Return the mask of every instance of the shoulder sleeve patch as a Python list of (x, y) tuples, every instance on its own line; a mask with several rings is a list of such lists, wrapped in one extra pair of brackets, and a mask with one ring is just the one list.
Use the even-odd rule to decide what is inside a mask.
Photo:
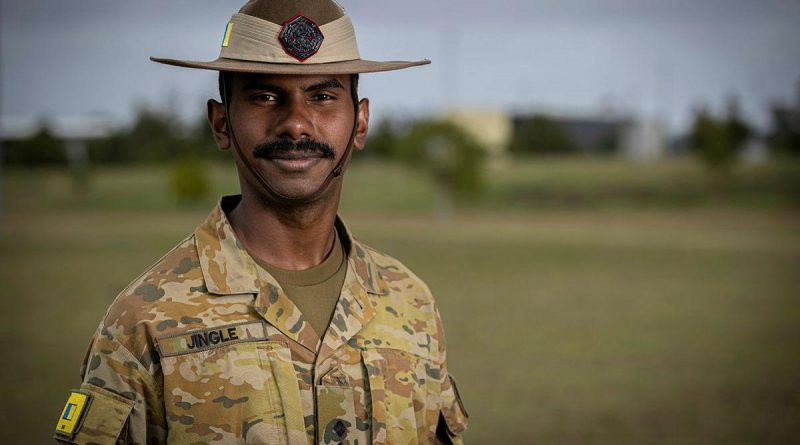
[(56, 434), (72, 439), (75, 435), (80, 427), (83, 416), (91, 402), (91, 393), (80, 391), (72, 391), (58, 420), (56, 427)]
[(135, 405), (135, 401), (123, 397), (103, 388), (97, 387), (88, 383), (83, 383), (80, 390), (73, 390), (61, 415), (56, 426), (55, 437), (58, 441), (81, 445), (96, 444), (116, 444), (120, 436), (124, 437), (127, 421)]

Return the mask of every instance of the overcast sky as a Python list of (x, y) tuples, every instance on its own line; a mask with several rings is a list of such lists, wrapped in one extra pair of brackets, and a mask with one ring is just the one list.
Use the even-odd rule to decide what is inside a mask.
[[(727, 95), (738, 94), (748, 116), (763, 126), (769, 101), (794, 99), (800, 79), (800, 0), (402, 0), (341, 0), (355, 22), (362, 57), (377, 60), (432, 59), (432, 66), (362, 76), (362, 94), (371, 98), (373, 115), (432, 113), (452, 106), (501, 107), (513, 110), (548, 109), (564, 113), (598, 113), (609, 109), (664, 119), (674, 133), (685, 128), (694, 106), (704, 103), (721, 110)], [(0, 0), (2, 23), (1, 47), (2, 115), (6, 118), (106, 114), (118, 120), (129, 119), (136, 104), (174, 104), (184, 117), (200, 115), (206, 98), (216, 95), (216, 76), (210, 72), (162, 66), (148, 61), (150, 55), (201, 60), (215, 60), (226, 21), (242, 2), (222, 0)]]

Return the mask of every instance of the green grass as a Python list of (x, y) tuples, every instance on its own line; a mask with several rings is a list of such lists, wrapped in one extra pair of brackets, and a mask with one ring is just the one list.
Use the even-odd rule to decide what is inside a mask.
[[(484, 190), (475, 201), (463, 207), (462, 211), (507, 211), (565, 208), (689, 208), (730, 207), (756, 209), (800, 208), (800, 159), (780, 159), (764, 165), (738, 165), (726, 174), (710, 174), (704, 166), (689, 157), (654, 163), (640, 163), (610, 158), (535, 158), (493, 164), (486, 169)], [(212, 186), (212, 196), (195, 203), (181, 203), (168, 192), (170, 165), (134, 167), (98, 167), (92, 171), (89, 190), (79, 194), (70, 176), (61, 170), (10, 170), (5, 177), (6, 212), (44, 207), (67, 210), (149, 210), (205, 208), (213, 204), (217, 195), (238, 193), (238, 179), (232, 164), (208, 163), (206, 173)], [(356, 159), (346, 175), (342, 208), (346, 210), (388, 213), (433, 213), (433, 186), (422, 165), (410, 168), (368, 159)]]
[(712, 172), (692, 158), (679, 158), (653, 163), (627, 161), (610, 158), (555, 158), (534, 159), (524, 162), (516, 161), (490, 169), (487, 192), (483, 200), (499, 206), (552, 207), (574, 206), (585, 207), (668, 207), (717, 206), (779, 207), (800, 205), (800, 162), (796, 159), (785, 159), (766, 164), (757, 165), (737, 164), (727, 172)]
[(477, 443), (785, 443), (800, 433), (797, 343), (800, 337), (795, 265), (799, 259), (797, 226), (781, 217), (736, 222), (737, 213), (612, 212), (598, 214), (575, 211), (531, 216), (511, 222), (463, 221), (457, 227), (425, 228), (423, 223), (415, 222), (390, 227), (393, 233), (415, 233), (413, 242), (397, 236), (372, 234), (368, 228), (359, 228), (421, 273), (438, 296), (446, 322), (453, 370), (459, 375), (474, 421), (470, 437)]
[[(441, 307), (447, 331), (450, 365), (472, 418), (467, 443), (642, 444), (787, 444), (800, 438), (800, 276), (800, 212), (796, 205), (797, 164), (741, 168), (727, 186), (709, 186), (702, 169), (684, 161), (648, 166), (593, 160), (548, 160), (518, 164), (493, 174), (484, 199), (446, 223), (432, 218), (431, 185), (421, 173), (375, 163), (356, 163), (348, 174), (342, 214), (358, 237), (403, 261), (429, 283)], [(4, 179), (4, 206), (0, 228), (0, 276), (4, 306), (0, 320), (4, 349), (0, 443), (46, 444), (69, 389), (78, 385), (78, 370), (88, 340), (111, 300), (121, 288), (201, 222), (215, 199), (179, 207), (166, 191), (166, 168), (97, 169), (89, 192), (79, 197), (64, 173), (12, 171)], [(212, 166), (214, 194), (237, 192), (237, 181), (230, 166)], [(652, 201), (618, 190), (650, 190)], [(696, 197), (682, 201), (669, 193), (676, 188)]]

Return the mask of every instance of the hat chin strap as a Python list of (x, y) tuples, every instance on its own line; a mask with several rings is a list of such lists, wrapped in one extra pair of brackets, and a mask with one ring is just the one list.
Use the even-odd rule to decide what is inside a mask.
[[(334, 168), (330, 171), (325, 180), (312, 194), (300, 197), (290, 197), (282, 194), (270, 186), (248, 160), (245, 156), (236, 138), (230, 112), (230, 97), (227, 88), (227, 81), (222, 81), (223, 85), (225, 112), (228, 129), (230, 133), (232, 143), (242, 162), (256, 179), (262, 187), (275, 200), (288, 204), (306, 204), (314, 201), (321, 197), (327, 190), (334, 179), (342, 174), (343, 169), (353, 147), (358, 120), (358, 99), (355, 91), (351, 94), (354, 107), (354, 123), (346, 150)], [(356, 87), (351, 84), (351, 89)]]

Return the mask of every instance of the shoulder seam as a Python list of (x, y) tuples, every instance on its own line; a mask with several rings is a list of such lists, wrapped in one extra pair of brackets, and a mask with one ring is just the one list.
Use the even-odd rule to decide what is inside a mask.
[(373, 252), (384, 256), (389, 257), (399, 262), (398, 260), (382, 251), (379, 250), (365, 243), (359, 239), (355, 237), (353, 237), (358, 243), (366, 249)]
[[(108, 335), (112, 341), (118, 345), (122, 351), (122, 354), (127, 356), (133, 362), (137, 364), (137, 372), (144, 377), (143, 381), (155, 392), (160, 395), (163, 395), (163, 391), (158, 386), (154, 378), (147, 369), (133, 354), (123, 343), (119, 341), (113, 333), (102, 323), (99, 330), (105, 329), (108, 333)], [(99, 335), (104, 335), (103, 333), (99, 332)]]
[[(429, 287), (426, 282), (422, 279), (400, 260), (373, 247), (364, 243), (359, 240), (359, 243), (366, 249), (372, 252), (383, 256), (389, 258), (403, 268), (415, 282), (420, 284), (420, 286), (424, 289), (431, 299), (433, 299), (433, 295)], [(383, 267), (379, 266), (378, 274), (380, 271)]]
[[(133, 286), (133, 285), (137, 283), (146, 275), (150, 272), (167, 257), (180, 247), (191, 238), (192, 238), (196, 235), (192, 233), (179, 242), (167, 252), (163, 255), (138, 276), (134, 279), (124, 288), (118, 293), (117, 298), (122, 295), (126, 294)], [(105, 322), (105, 316), (104, 319)]]

